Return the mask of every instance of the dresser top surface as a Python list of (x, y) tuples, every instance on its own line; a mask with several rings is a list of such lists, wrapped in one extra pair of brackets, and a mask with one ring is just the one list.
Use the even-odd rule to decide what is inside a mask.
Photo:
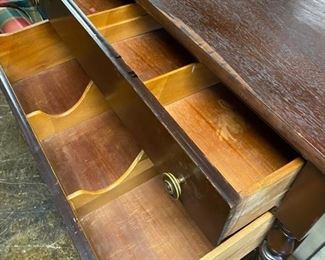
[(324, 113), (325, 107), (325, 0), (299, 0), (263, 1), (248, 0), (244, 1), (232, 0), (225, 1), (221, 0), (206, 1), (194, 0), (137, 0), (140, 4), (151, 13), (177, 38), (190, 49), (204, 63), (220, 77), (225, 83), (307, 159), (311, 161), (323, 171), (325, 171), (325, 137), (324, 133), (325, 119)]

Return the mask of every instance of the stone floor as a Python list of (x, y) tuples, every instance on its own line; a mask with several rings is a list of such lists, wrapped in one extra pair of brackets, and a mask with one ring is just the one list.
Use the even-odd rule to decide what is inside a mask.
[(78, 255), (64, 227), (60, 216), (56, 209), (49, 190), (40, 177), (34, 161), (22, 136), (19, 128), (11, 112), (3, 95), (0, 90), (0, 260), (7, 259), (77, 259)]

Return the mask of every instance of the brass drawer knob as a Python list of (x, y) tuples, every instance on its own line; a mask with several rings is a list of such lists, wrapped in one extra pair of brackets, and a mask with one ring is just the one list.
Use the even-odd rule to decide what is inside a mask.
[(181, 194), (181, 185), (180, 185), (183, 181), (183, 179), (179, 179), (174, 176), (173, 174), (169, 173), (163, 173), (163, 179), (165, 186), (166, 191), (174, 198), (178, 200)]

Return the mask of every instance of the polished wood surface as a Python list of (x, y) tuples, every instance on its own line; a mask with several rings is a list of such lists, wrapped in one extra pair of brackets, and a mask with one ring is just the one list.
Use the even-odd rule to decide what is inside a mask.
[(47, 157), (51, 163), (53, 169), (67, 195), (81, 189), (92, 190), (92, 191), (106, 187), (122, 175), (129, 167), (136, 157), (140, 150), (132, 137), (122, 124), (116, 115), (110, 110), (96, 117), (81, 123), (49, 138), (41, 142), (42, 146)]
[(181, 205), (171, 199), (164, 190), (161, 184), (160, 176), (158, 176), (96, 210), (81, 219), (80, 222), (88, 237), (98, 257), (104, 259), (197, 259), (212, 249), (211, 245), (186, 213)]
[(171, 37), (163, 30), (156, 31), (144, 34), (112, 44), (113, 46), (122, 57), (127, 64), (131, 67), (142, 81), (148, 80), (155, 77), (173, 70), (190, 63), (194, 60), (192, 56)]
[(26, 114), (39, 110), (49, 114), (57, 114), (62, 113), (71, 108), (80, 98), (90, 80), (76, 60), (71, 60), (52, 67), (51, 67), (24, 79), (20, 80), (13, 84), (13, 87), (18, 98)]
[(167, 106), (166, 109), (203, 152), (208, 159), (238, 192), (242, 192), (255, 183), (261, 180), (283, 166), (295, 157), (294, 153), (267, 127), (255, 117), (253, 113), (246, 108), (234, 95), (221, 84), (219, 84), (180, 100)]
[(325, 168), (325, 137), (324, 133), (325, 119), (324, 113), (325, 109), (325, 24), (324, 1), (320, 0), (302, 1), (304, 0), (260, 1), (249, 0), (245, 1), (229, 0), (231, 1), (216, 0), (203, 2), (198, 0), (137, 0), (144, 7), (193, 53), (219, 76), (221, 80), (225, 83), (248, 104), (266, 121), (302, 153), (305, 158), (315, 163), (323, 172)]

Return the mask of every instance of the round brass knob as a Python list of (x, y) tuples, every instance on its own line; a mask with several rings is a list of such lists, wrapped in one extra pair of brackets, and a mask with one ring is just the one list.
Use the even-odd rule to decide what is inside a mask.
[(181, 188), (180, 184), (184, 181), (183, 180), (176, 178), (173, 174), (169, 173), (163, 173), (163, 179), (165, 186), (165, 190), (174, 198), (178, 200), (181, 194)]

